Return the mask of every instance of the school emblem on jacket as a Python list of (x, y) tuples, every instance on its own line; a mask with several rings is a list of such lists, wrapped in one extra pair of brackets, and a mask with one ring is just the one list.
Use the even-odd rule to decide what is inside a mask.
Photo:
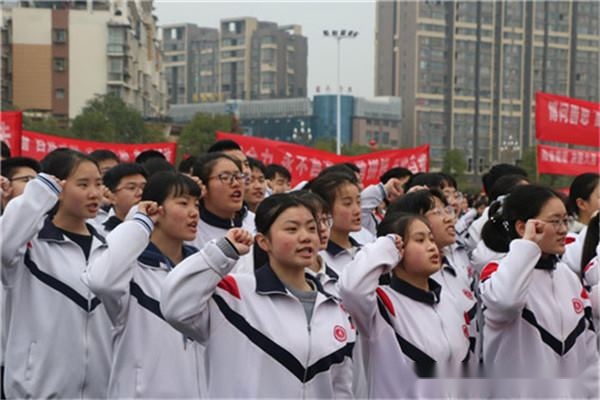
[(339, 325), (337, 325), (334, 327), (334, 331), (333, 331), (335, 339), (339, 341), (339, 342), (343, 342), (347, 340), (347, 334), (345, 328)]
[(473, 295), (471, 291), (467, 289), (463, 289), (463, 292), (466, 297), (470, 300), (473, 300)]
[(577, 298), (573, 298), (572, 301), (575, 312), (578, 314), (582, 313), (584, 310), (584, 306), (583, 302), (579, 299)]

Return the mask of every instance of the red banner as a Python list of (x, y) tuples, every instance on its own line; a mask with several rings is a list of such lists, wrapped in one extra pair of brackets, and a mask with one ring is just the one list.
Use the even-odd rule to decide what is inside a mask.
[(4, 111), (0, 113), (0, 139), (8, 145), (11, 151), (11, 156), (15, 157), (20, 155), (21, 142), (22, 114), (18, 111)]
[(123, 162), (134, 162), (137, 155), (146, 150), (154, 149), (162, 152), (170, 163), (174, 164), (176, 155), (176, 142), (133, 144), (125, 144), (104, 142), (88, 141), (50, 135), (23, 130), (21, 141), (22, 156), (30, 157), (39, 160), (51, 151), (57, 148), (64, 147), (70, 148), (85, 153), (89, 153), (95, 150), (102, 149), (112, 150), (119, 158)]
[(260, 160), (267, 165), (273, 163), (282, 165), (288, 169), (292, 175), (292, 185), (314, 178), (324, 167), (343, 162), (352, 162), (360, 168), (363, 183), (367, 185), (379, 182), (379, 177), (388, 170), (398, 166), (407, 168), (413, 172), (427, 172), (429, 168), (429, 146), (426, 145), (410, 149), (390, 150), (380, 151), (358, 156), (342, 156), (296, 144), (254, 137), (221, 132), (217, 132), (216, 139), (221, 140), (227, 139), (232, 140), (239, 144), (247, 155)]
[(596, 151), (577, 150), (543, 145), (537, 145), (537, 167), (539, 173), (553, 174), (573, 176), (588, 172), (600, 172), (600, 153)]
[(539, 140), (599, 147), (600, 143), (600, 103), (595, 103), (567, 97), (538, 92), (536, 95), (536, 138)]

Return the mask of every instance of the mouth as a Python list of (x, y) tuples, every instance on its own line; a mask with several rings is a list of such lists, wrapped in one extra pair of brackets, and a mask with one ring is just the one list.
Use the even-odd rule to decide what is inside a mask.
[(353, 219), (352, 222), (353, 225), (361, 225), (362, 223), (360, 216), (359, 218)]
[(243, 196), (242, 191), (238, 190), (237, 190), (233, 192), (230, 197), (231, 199), (237, 202), (240, 201), (242, 201)]
[(197, 221), (195, 221), (188, 224), (187, 225), (188, 229), (193, 232), (196, 233), (197, 229), (197, 225), (198, 225)]
[(440, 263), (440, 256), (436, 254), (436, 255), (431, 256), (430, 259), (431, 262), (437, 265)]
[(456, 235), (456, 231), (454, 226), (450, 226), (447, 228), (447, 232), (451, 235), (454, 236)]
[(302, 247), (295, 252), (304, 258), (312, 258), (315, 253), (315, 250), (311, 247)]
[(99, 207), (99, 204), (97, 203), (91, 203), (85, 206), (89, 212), (97, 212)]

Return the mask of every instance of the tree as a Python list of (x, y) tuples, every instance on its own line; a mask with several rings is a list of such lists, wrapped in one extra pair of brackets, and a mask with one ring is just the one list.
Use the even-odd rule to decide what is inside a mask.
[(73, 136), (68, 127), (69, 126), (65, 126), (67, 122), (62, 123), (55, 118), (50, 116), (40, 119), (36, 119), (23, 115), (23, 129), (31, 131), (54, 135), (71, 137)]
[(336, 144), (335, 140), (331, 139), (323, 138), (318, 138), (314, 143), (312, 147), (318, 150), (320, 150), (335, 153), (336, 149)]
[(216, 131), (231, 132), (232, 124), (232, 118), (228, 115), (217, 115), (201, 113), (197, 113), (194, 117), (182, 130), (178, 142), (178, 157), (182, 157), (185, 154), (194, 155), (198, 155), (206, 152), (210, 146), (214, 143)]
[(449, 174), (453, 176), (457, 179), (463, 176), (466, 172), (467, 166), (464, 153), (459, 149), (452, 149), (447, 151), (444, 157), (442, 167), (442, 172)]
[(78, 138), (89, 140), (130, 143), (144, 143), (164, 140), (164, 135), (155, 129), (151, 129), (147, 127), (141, 114), (135, 109), (124, 102), (120, 97), (113, 94), (99, 95), (89, 101), (80, 114), (72, 121), (72, 132), (76, 133)]

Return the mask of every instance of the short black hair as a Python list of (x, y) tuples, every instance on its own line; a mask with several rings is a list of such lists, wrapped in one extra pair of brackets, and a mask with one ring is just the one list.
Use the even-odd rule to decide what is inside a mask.
[(166, 158), (164, 154), (159, 151), (153, 149), (149, 149), (142, 152), (135, 158), (135, 162), (139, 164), (143, 164), (147, 161), (154, 158), (158, 158), (161, 159), (166, 160)]
[(265, 178), (270, 180), (275, 179), (276, 175), (277, 174), (278, 174), (289, 181), (291, 181), (291, 175), (288, 169), (281, 165), (277, 164), (269, 164), (266, 168), (265, 174)]
[(413, 175), (412, 175), (411, 179), (406, 183), (405, 188), (407, 190), (415, 186), (426, 186), (429, 188), (435, 188), (442, 189), (448, 186), (452, 186), (451, 182), (448, 181), (447, 177), (439, 173), (418, 173)]
[(219, 160), (224, 159), (231, 161), (236, 165), (241, 173), (242, 169), (241, 162), (237, 159), (226, 154), (222, 152), (215, 152), (211, 153), (204, 154), (198, 157), (195, 162), (192, 171), (192, 175), (197, 177), (201, 179), (204, 184), (207, 185), (213, 170), (213, 169)]
[(38, 174), (41, 170), (40, 164), (37, 160), (27, 157), (13, 157), (2, 160), (0, 163), (0, 171), (3, 176), (9, 179), (11, 179), (18, 168), (25, 167), (31, 168)]
[(249, 166), (251, 170), (253, 169), (257, 169), (261, 171), (264, 174), (262, 175), (266, 175), (266, 168), (263, 162), (259, 160), (251, 157), (248, 157)]
[(485, 193), (489, 195), (492, 187), (495, 182), (502, 176), (511, 174), (520, 175), (527, 178), (528, 176), (525, 170), (520, 167), (514, 165), (502, 163), (495, 165), (486, 173), (482, 177), (482, 182)]
[(192, 172), (193, 166), (197, 158), (196, 156), (189, 156), (181, 161), (179, 164), (178, 169), (179, 172), (191, 174)]
[(310, 190), (323, 198), (328, 204), (331, 210), (338, 194), (338, 189), (343, 186), (349, 184), (359, 187), (359, 183), (355, 175), (349, 172), (330, 172), (320, 176), (319, 176), (310, 182)]
[(501, 176), (491, 187), (489, 193), (489, 197), (490, 201), (496, 200), (499, 196), (508, 194), (516, 187), (518, 183), (524, 180), (528, 182), (527, 178), (520, 175), (514, 174), (510, 174)]
[(81, 163), (87, 161), (93, 163), (97, 168), (98, 165), (95, 159), (88, 155), (68, 148), (57, 148), (46, 155), (40, 162), (41, 172), (43, 172), (54, 176), (60, 180), (66, 180)]
[(11, 151), (7, 143), (4, 143), (6, 142), (2, 140), (1, 143), (1, 147), (0, 156), (3, 158), (10, 158), (11, 156)]
[(108, 170), (103, 177), (103, 184), (112, 192), (114, 192), (116, 188), (124, 177), (135, 175), (141, 175), (147, 178), (147, 173), (143, 166), (139, 164), (135, 163), (121, 163)]
[(152, 177), (155, 174), (162, 171), (176, 172), (175, 167), (171, 164), (164, 158), (151, 157), (145, 161), (141, 164), (146, 171), (148, 178)]
[(112, 151), (107, 149), (99, 149), (91, 152), (89, 155), (91, 157), (98, 163), (105, 160), (114, 160), (118, 162), (120, 162), (120, 160), (118, 156)]
[(577, 205), (577, 199), (580, 198), (583, 200), (588, 201), (591, 195), (599, 183), (599, 173), (585, 173), (577, 176), (571, 183), (569, 191), (569, 212), (574, 215), (579, 215), (579, 208)]
[(343, 165), (347, 166), (350, 170), (356, 173), (360, 174), (361, 171), (359, 167), (355, 164), (351, 162), (344, 162)]
[(217, 141), (211, 145), (207, 151), (207, 153), (220, 152), (222, 152), (230, 150), (242, 150), (239, 144), (232, 140), (226, 139), (225, 140), (221, 140)]
[(199, 198), (201, 193), (198, 184), (187, 175), (173, 171), (160, 171), (153, 175), (148, 181), (144, 189), (141, 200), (144, 201), (154, 201), (161, 205), (169, 196), (178, 197), (188, 195)]
[(414, 174), (408, 169), (403, 167), (394, 167), (385, 172), (380, 178), (380, 182), (386, 184), (390, 179), (394, 178), (399, 179), (406, 177), (410, 177)]
[(438, 189), (433, 188), (431, 189), (427, 189), (419, 190), (406, 194), (390, 204), (386, 213), (394, 213), (399, 212), (424, 215), (431, 209), (435, 208), (435, 198), (438, 198), (445, 206), (448, 205), (445, 195)]

